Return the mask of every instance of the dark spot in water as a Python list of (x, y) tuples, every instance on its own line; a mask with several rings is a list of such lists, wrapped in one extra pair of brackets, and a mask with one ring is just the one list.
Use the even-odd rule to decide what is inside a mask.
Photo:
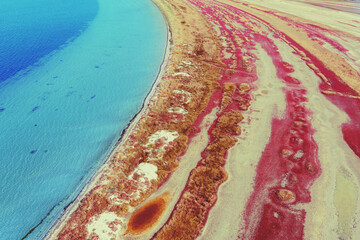
[(60, 109), (56, 108), (55, 111), (58, 111)]
[(35, 124), (34, 126), (37, 127), (39, 125)]
[(91, 96), (89, 100), (86, 101), (88, 102), (96, 97), (96, 95), (92, 95), (94, 96)]
[(37, 150), (33, 150), (29, 153), (32, 154), (33, 154), (37, 152)]
[(47, 153), (48, 151), (49, 150), (44, 150), (44, 153)]
[(121, 44), (120, 46), (119, 44), (118, 48), (122, 48)]
[(54, 79), (57, 79), (59, 77), (57, 76), (53, 76)]
[(54, 83), (48, 83), (45, 85), (50, 86), (54, 85)]
[(33, 108), (32, 111), (33, 112), (34, 112), (41, 106), (37, 106)]
[(5, 109), (6, 108), (0, 108), (0, 112), (3, 112)]
[(100, 66), (96, 65), (95, 64), (94, 68), (100, 68)]

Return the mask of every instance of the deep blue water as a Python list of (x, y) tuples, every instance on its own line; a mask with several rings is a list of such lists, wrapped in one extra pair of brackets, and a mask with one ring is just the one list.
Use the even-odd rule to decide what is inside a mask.
[(0, 239), (37, 239), (41, 239), (65, 208), (74, 198), (96, 170), (104, 161), (132, 117), (141, 109), (143, 102), (155, 79), (164, 56), (167, 34), (165, 22), (159, 10), (148, 0), (100, 0), (96, 2), (91, 0), (12, 0), (0, 2), (0, 18), (8, 22), (6, 26), (0, 21), (1, 40), (0, 49), (1, 64), (9, 66), (6, 71), (8, 78), (1, 74), (3, 80), (0, 85)]
[(98, 10), (97, 0), (3, 0), (0, 3), (0, 82), (14, 75), (19, 71), (24, 69), (63, 44), (70, 39), (76, 37), (88, 24), (95, 16)]

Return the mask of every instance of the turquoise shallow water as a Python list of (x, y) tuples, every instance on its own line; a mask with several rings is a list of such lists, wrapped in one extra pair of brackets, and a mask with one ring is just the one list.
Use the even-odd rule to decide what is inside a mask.
[(140, 110), (144, 99), (155, 79), (164, 56), (167, 35), (164, 19), (156, 7), (148, 0), (129, 1), (125, 0), (98, 0), (98, 11), (96, 16), (86, 29), (76, 38), (44, 57), (33, 66), (0, 83), (0, 181), (0, 239), (20, 239), (36, 227), (25, 239), (41, 239), (45, 233), (61, 213), (63, 208), (71, 202), (94, 172), (102, 163), (131, 118)]

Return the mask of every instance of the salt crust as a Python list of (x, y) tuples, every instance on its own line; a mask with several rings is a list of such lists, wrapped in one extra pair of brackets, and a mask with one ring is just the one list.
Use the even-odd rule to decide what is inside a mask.
[(302, 150), (298, 150), (293, 156), (293, 158), (298, 160), (301, 159), (304, 155), (304, 151)]
[(170, 113), (184, 114), (182, 115), (184, 115), (188, 113), (185, 109), (178, 107), (172, 107), (174, 108), (169, 108), (166, 110)]
[[(186, 104), (190, 103), (191, 101), (191, 93), (188, 92), (184, 90), (173, 90), (173, 93), (176, 94), (182, 94), (183, 96), (181, 100), (182, 101)], [(184, 100), (187, 99), (186, 101)]]
[(124, 218), (119, 217), (113, 212), (105, 212), (101, 214), (96, 216), (93, 216), (90, 220), (89, 224), (87, 225), (88, 237), (89, 239), (90, 235), (96, 235), (102, 240), (108, 240), (115, 239), (119, 234), (125, 230), (124, 227)]
[[(146, 152), (147, 150), (148, 154), (149, 152), (148, 161), (154, 161), (161, 160), (166, 150), (166, 149), (170, 144), (172, 142), (179, 136), (178, 132), (174, 131), (163, 130), (159, 130), (153, 134), (148, 138), (148, 143), (143, 146), (147, 148)], [(159, 145), (155, 145), (158, 141)]]
[(184, 60), (186, 61), (182, 61), (183, 64), (188, 65), (193, 65), (192, 62), (188, 61)]
[(173, 77), (177, 76), (190, 77), (191, 77), (188, 73), (184, 72), (179, 72), (172, 74)]
[(157, 166), (154, 165), (149, 163), (140, 163), (136, 168), (133, 173), (129, 176), (130, 179), (134, 178), (135, 173), (136, 174), (140, 176), (138, 179), (138, 180), (142, 182), (149, 181), (156, 179), (157, 179), (157, 170), (158, 170)]
[(141, 193), (147, 190), (149, 186), (150, 181), (156, 179), (157, 179), (158, 175), (157, 174), (158, 169), (155, 165), (148, 163), (140, 163), (135, 169), (129, 176), (128, 179), (133, 182), (136, 187), (136, 191), (135, 191), (130, 194), (123, 192), (114, 191), (113, 195), (109, 196), (109, 200), (113, 205), (117, 205), (126, 204), (130, 202), (130, 200), (138, 200), (141, 195)]
[(164, 141), (165, 145), (167, 145), (171, 142), (175, 140), (179, 135), (176, 131), (160, 130), (156, 132), (149, 137), (148, 142), (146, 145), (147, 146), (154, 144), (155, 144), (156, 141), (161, 139)]

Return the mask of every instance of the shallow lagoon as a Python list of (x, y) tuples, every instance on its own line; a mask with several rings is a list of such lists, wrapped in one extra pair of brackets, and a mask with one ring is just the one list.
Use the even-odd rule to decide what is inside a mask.
[(40, 239), (65, 207), (78, 193), (94, 172), (103, 162), (123, 130), (134, 115), (140, 110), (143, 101), (155, 79), (163, 58), (166, 42), (166, 27), (163, 17), (156, 7), (148, 0), (135, 1), (117, 0), (98, 0), (99, 9), (97, 15), (86, 30), (77, 38), (43, 58), (33, 66), (0, 84), (0, 151), (1, 161), (0, 176), (1, 182), (0, 195), (0, 239), (20, 239), (43, 220), (43, 222), (25, 239)]

